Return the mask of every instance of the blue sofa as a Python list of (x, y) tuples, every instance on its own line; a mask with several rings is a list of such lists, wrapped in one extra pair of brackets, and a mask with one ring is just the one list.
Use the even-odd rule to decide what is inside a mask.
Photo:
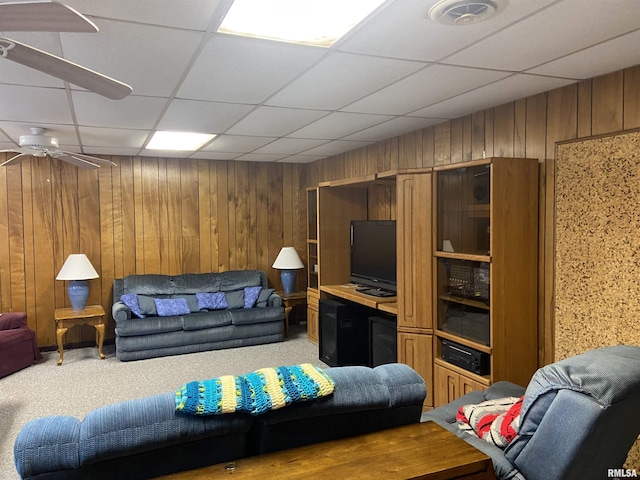
[[(284, 340), (284, 309), (281, 298), (268, 286), (265, 272), (258, 270), (243, 270), (217, 273), (185, 274), (174, 276), (153, 274), (131, 275), (114, 281), (112, 314), (116, 325), (116, 355), (121, 361), (125, 361), (276, 342)], [(186, 310), (176, 314), (160, 315), (157, 303), (179, 300)], [(218, 295), (218, 302), (213, 306), (209, 297)], [(203, 300), (210, 300), (204, 305)]]
[[(526, 389), (508, 382), (497, 382), (484, 391), (474, 391), (452, 402), (424, 414), (421, 421), (435, 421), (491, 457), (497, 478), (504, 480), (567, 480), (602, 479), (611, 477), (610, 472), (622, 468), (630, 449), (640, 433), (640, 347), (619, 345), (593, 350), (543, 367), (535, 373)], [(504, 450), (486, 441), (461, 430), (456, 423), (456, 413), (461, 406), (478, 404), (484, 401), (523, 396), (519, 432)]]
[(256, 416), (238, 413), (206, 416), (176, 414), (175, 392), (109, 405), (92, 411), (82, 420), (68, 416), (45, 417), (27, 423), (17, 437), (14, 447), (15, 466), (22, 479), (39, 480), (67, 479), (118, 480), (145, 479), (282, 449), (350, 436), (412, 423), (419, 422), (426, 391), (424, 380), (413, 370), (405, 364), (389, 364), (372, 368), (357, 366), (329, 368), (324, 370), (335, 382), (335, 390), (330, 396), (294, 404)]

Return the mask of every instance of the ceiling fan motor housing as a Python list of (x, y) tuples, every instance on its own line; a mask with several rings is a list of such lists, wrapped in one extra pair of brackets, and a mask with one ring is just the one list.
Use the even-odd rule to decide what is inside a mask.
[(22, 147), (30, 148), (37, 151), (32, 155), (37, 157), (41, 156), (45, 156), (48, 150), (54, 150), (58, 148), (58, 139), (56, 138), (43, 135), (45, 129), (32, 128), (32, 135), (23, 135), (19, 137), (19, 145)]

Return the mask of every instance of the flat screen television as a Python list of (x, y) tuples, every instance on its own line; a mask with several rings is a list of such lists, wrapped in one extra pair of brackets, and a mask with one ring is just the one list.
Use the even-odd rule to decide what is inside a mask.
[(350, 282), (363, 286), (357, 290), (370, 295), (383, 296), (395, 295), (397, 291), (396, 260), (396, 221), (352, 220), (351, 224), (350, 241)]

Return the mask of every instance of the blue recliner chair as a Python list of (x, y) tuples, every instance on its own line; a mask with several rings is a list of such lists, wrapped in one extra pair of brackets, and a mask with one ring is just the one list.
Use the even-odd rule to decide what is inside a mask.
[[(619, 345), (597, 349), (543, 367), (535, 373), (526, 389), (508, 382), (497, 382), (485, 391), (474, 391), (446, 405), (423, 414), (422, 421), (434, 421), (451, 431), (492, 458), (497, 478), (502, 479), (533, 480), (569, 480), (606, 479), (610, 469), (621, 469), (632, 446), (640, 433), (640, 347)], [(512, 396), (519, 397), (524, 394), (518, 434), (504, 450), (459, 429), (456, 423), (456, 414), (460, 406), (480, 403), (484, 401)]]

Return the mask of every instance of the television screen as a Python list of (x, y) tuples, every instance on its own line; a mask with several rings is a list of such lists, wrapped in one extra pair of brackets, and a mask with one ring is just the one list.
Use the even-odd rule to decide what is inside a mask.
[(350, 282), (370, 287), (362, 292), (381, 296), (385, 291), (392, 292), (397, 292), (396, 269), (396, 221), (371, 221), (353, 220), (351, 224), (351, 249)]

